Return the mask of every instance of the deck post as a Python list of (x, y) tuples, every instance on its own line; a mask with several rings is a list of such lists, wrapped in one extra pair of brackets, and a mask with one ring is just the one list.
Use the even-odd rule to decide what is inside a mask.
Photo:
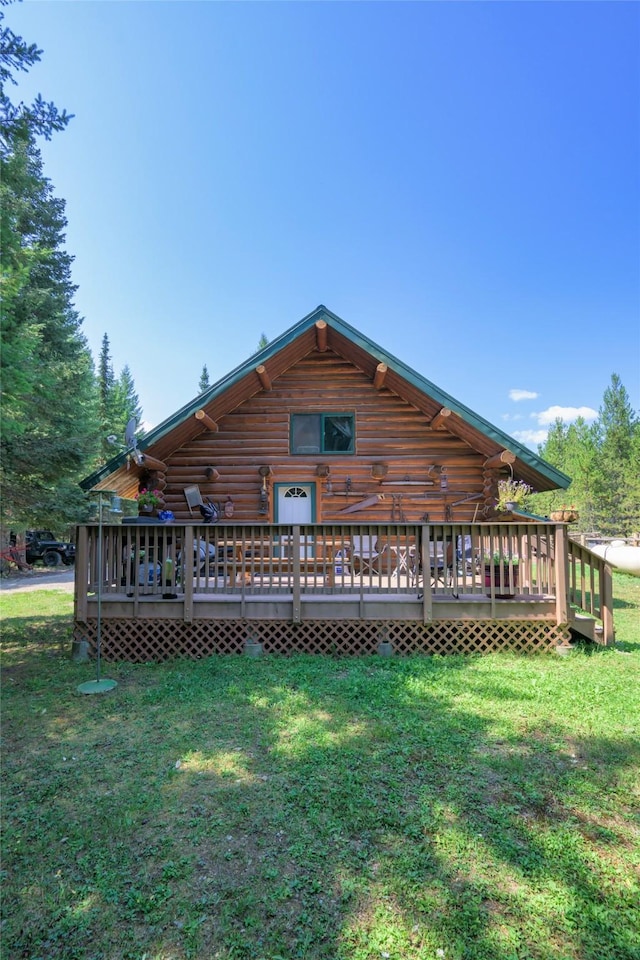
[(301, 574), (300, 551), (300, 525), (293, 525), (292, 532), (292, 555), (291, 560), (292, 564), (293, 582), (292, 586), (293, 590), (293, 600), (292, 619), (294, 623), (299, 623), (301, 619)]
[(433, 604), (431, 578), (430, 545), (431, 527), (424, 523), (421, 527), (421, 541), (420, 545), (421, 555), (420, 562), (422, 567), (423, 579), (423, 618), (424, 622), (430, 622), (433, 618)]
[(194, 550), (193, 551), (194, 538), (193, 527), (185, 525), (182, 548), (182, 572), (184, 592), (184, 603), (183, 618), (185, 622), (192, 622), (193, 618), (193, 612)]
[[(85, 525), (76, 527), (76, 549), (75, 572), (75, 619), (79, 622), (86, 623), (87, 615), (87, 580), (88, 558), (88, 529)], [(77, 575), (80, 571), (80, 577)]]
[(555, 528), (555, 561), (554, 568), (556, 603), (556, 621), (557, 625), (569, 623), (569, 588), (567, 538), (567, 527), (563, 524), (557, 524)]
[(603, 645), (610, 646), (614, 645), (615, 641), (613, 614), (613, 592), (612, 571), (610, 566), (605, 563), (601, 579), (602, 589), (601, 607), (603, 630)]

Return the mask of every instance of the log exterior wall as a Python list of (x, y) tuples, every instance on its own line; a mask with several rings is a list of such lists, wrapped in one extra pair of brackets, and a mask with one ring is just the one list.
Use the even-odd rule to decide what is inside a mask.
[[(179, 522), (190, 518), (183, 487), (197, 483), (203, 496), (223, 504), (230, 496), (234, 503), (234, 521), (274, 520), (273, 483), (315, 483), (318, 522), (341, 521), (341, 510), (375, 493), (384, 493), (384, 501), (351, 516), (361, 522), (420, 521), (427, 515), (430, 522), (469, 522), (483, 517), (482, 505), (489, 500), (483, 463), (486, 457), (444, 429), (432, 429), (427, 416), (384, 386), (378, 390), (367, 374), (332, 351), (312, 351), (274, 379), (270, 390), (261, 390), (218, 419), (218, 432), (203, 431), (165, 458), (167, 466), (164, 491), (165, 504)], [(356, 414), (356, 454), (291, 455), (289, 451), (290, 414), (306, 412)], [(267, 480), (269, 491), (269, 515), (258, 514), (261, 479), (257, 469), (262, 465), (271, 465), (273, 473)], [(383, 462), (389, 467), (382, 483), (372, 477), (372, 464)], [(324, 479), (315, 473), (319, 464), (329, 464), (330, 476)], [(220, 478), (211, 481), (205, 472), (213, 465)], [(446, 474), (447, 489), (442, 491), (440, 467)], [(345, 495), (346, 477), (351, 479), (352, 494)], [(475, 499), (459, 505), (455, 503), (475, 495)]]

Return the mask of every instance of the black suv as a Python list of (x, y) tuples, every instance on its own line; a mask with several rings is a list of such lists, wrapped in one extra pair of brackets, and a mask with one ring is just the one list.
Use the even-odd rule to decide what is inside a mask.
[(26, 560), (29, 565), (41, 560), (45, 566), (72, 565), (75, 561), (75, 544), (63, 542), (56, 539), (51, 531), (45, 530), (27, 530), (26, 535)]

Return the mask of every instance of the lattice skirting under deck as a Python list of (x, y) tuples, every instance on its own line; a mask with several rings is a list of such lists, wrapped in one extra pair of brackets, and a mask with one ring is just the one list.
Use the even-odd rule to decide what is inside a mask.
[[(179, 621), (110, 619), (101, 623), (101, 657), (108, 661), (153, 662), (182, 657), (196, 659), (216, 654), (241, 654), (247, 642), (261, 643), (264, 653), (290, 654), (299, 653), (350, 656), (375, 654), (381, 641), (391, 642), (395, 654), (426, 654), (485, 653), (502, 650), (525, 652), (546, 651), (570, 642), (569, 626), (540, 621), (436, 621), (428, 624), (400, 621), (307, 621), (297, 624), (286, 621), (254, 621), (232, 620), (183, 622)], [(97, 622), (75, 623), (74, 640), (87, 640), (95, 655)]]

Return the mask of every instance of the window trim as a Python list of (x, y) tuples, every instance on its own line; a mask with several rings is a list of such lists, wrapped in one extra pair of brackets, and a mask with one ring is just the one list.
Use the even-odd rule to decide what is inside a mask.
[[(356, 415), (355, 411), (310, 411), (304, 410), (290, 412), (289, 423), (289, 452), (291, 456), (353, 456), (356, 452)], [(294, 418), (301, 416), (315, 416), (320, 418), (320, 451), (312, 453), (298, 453), (293, 448), (293, 436), (294, 432), (293, 425)], [(352, 449), (348, 450), (324, 450), (324, 433), (325, 419), (329, 417), (334, 418), (341, 417), (350, 418), (352, 423), (353, 428)]]

